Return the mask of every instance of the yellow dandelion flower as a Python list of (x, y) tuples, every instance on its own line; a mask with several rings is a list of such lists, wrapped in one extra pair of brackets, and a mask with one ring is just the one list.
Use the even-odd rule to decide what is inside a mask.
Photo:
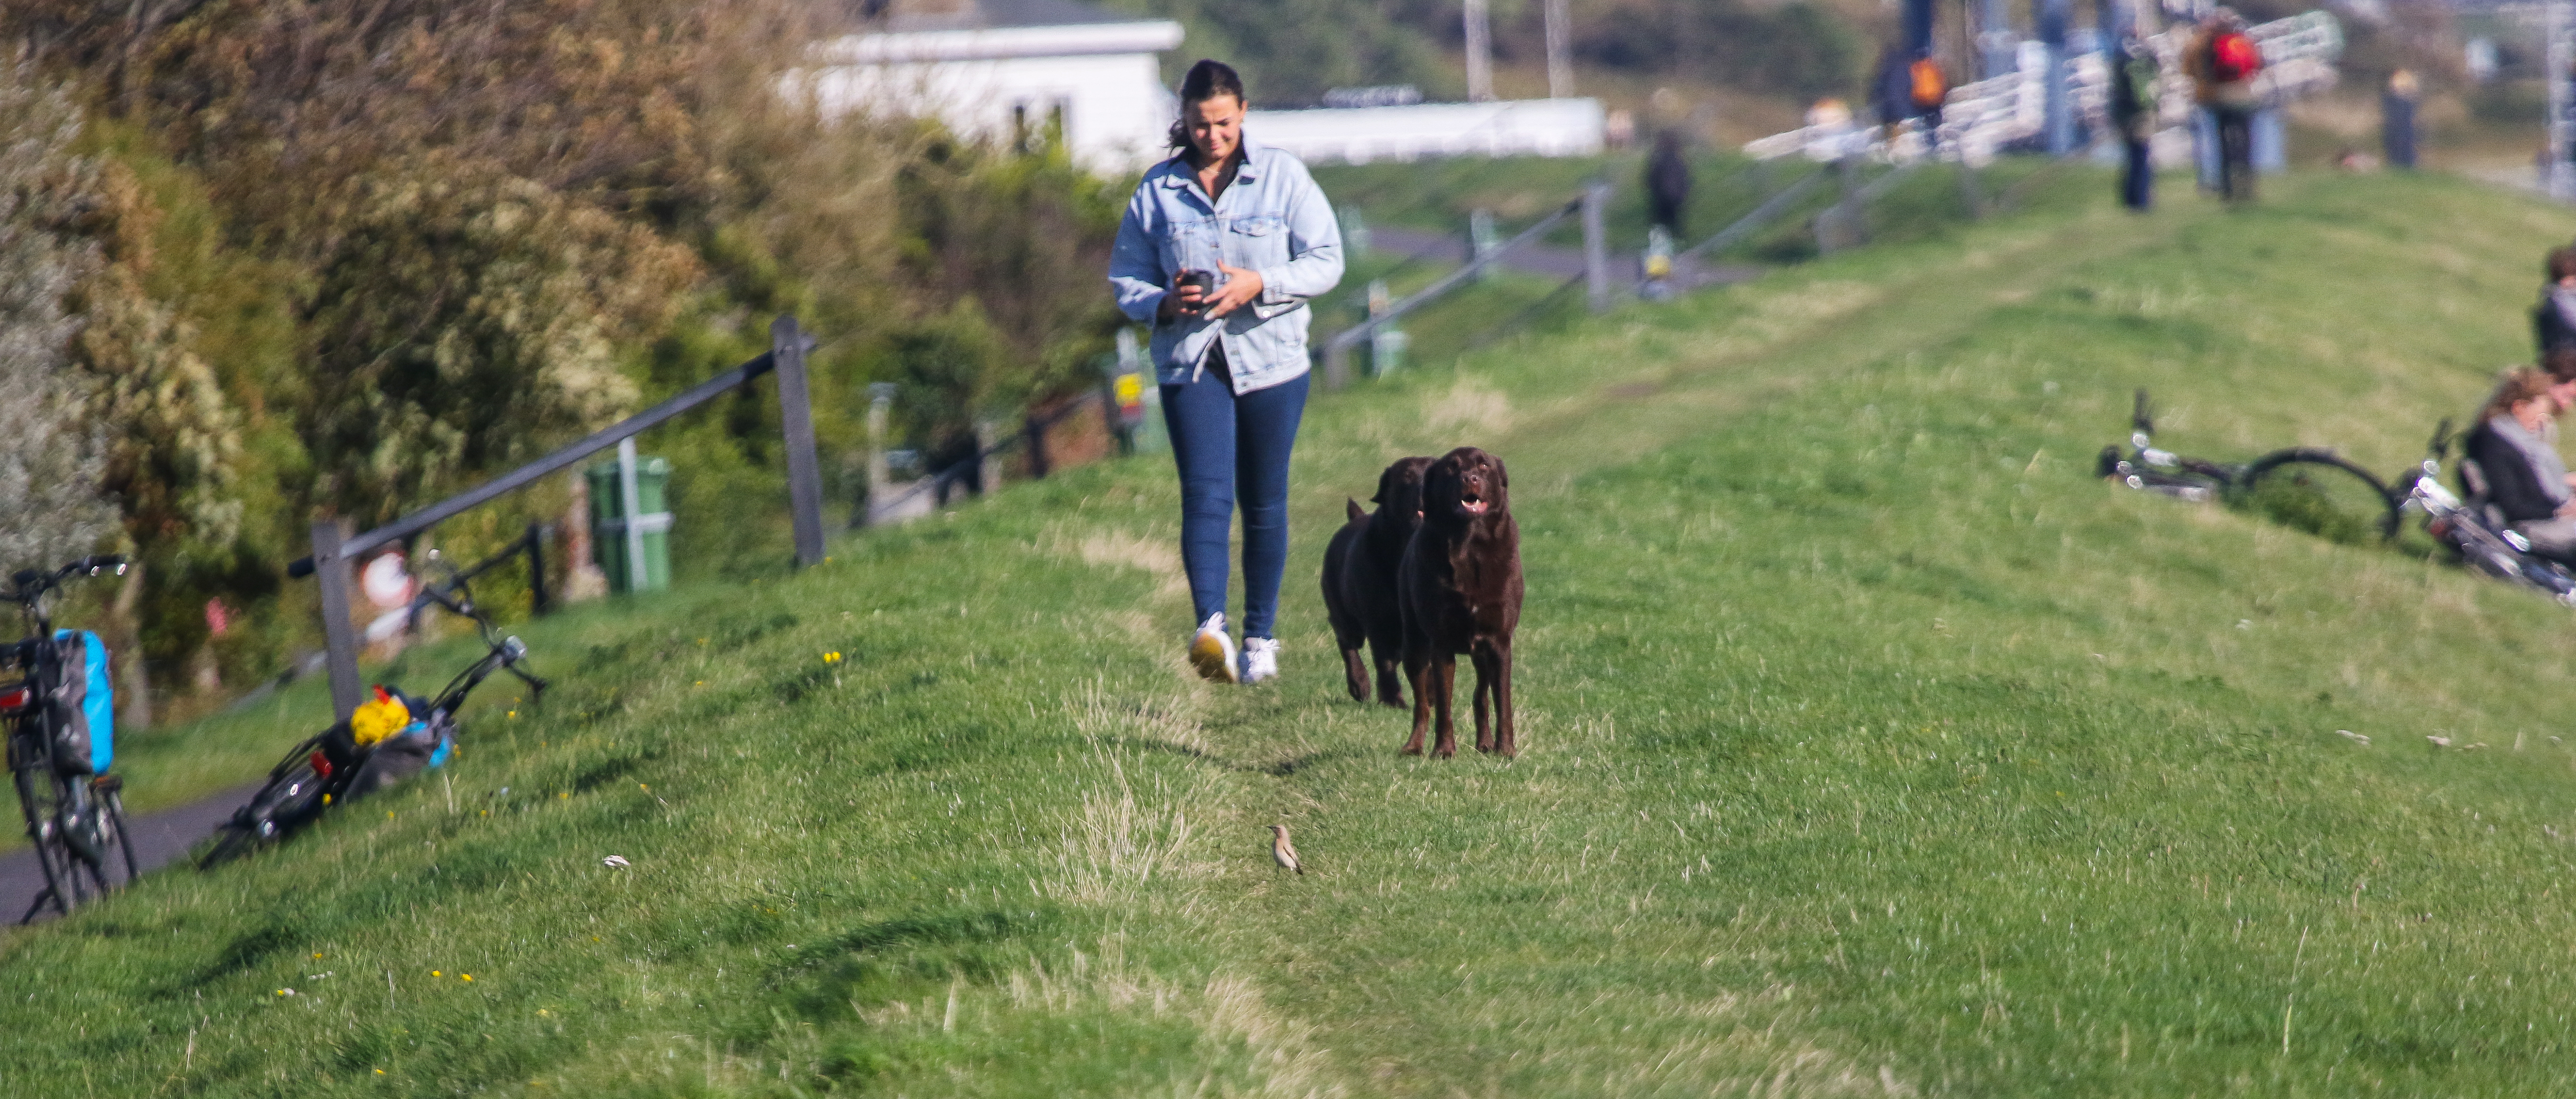
[(469, 974), (461, 974), (461, 979), (466, 982), (471, 982), (475, 979)]

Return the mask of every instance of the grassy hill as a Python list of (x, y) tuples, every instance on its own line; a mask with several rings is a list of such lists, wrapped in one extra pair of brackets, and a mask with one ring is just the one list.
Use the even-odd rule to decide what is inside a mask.
[[(2218, 458), (2309, 442), (2394, 470), (2523, 350), (2532, 253), (2576, 233), (2576, 216), (2442, 177), (2298, 177), (2241, 212), (2180, 195), (2147, 218), (2116, 211), (2105, 179), (2068, 176), (2020, 216), (1825, 260), (1661, 308), (1636, 307), (1317, 401), (1300, 447), (1282, 684), (1220, 691), (1185, 675), (1173, 479), (1156, 460), (1085, 468), (908, 528), (838, 542), (829, 565), (798, 576), (580, 610), (524, 631), (560, 693), (532, 712), (494, 691), (456, 765), (278, 850), (215, 874), (168, 873), (69, 921), (0, 938), (0, 1079), (26, 1095), (1703, 1095), (2550, 1093), (2569, 1076), (2575, 928), (2557, 891), (2576, 859), (2576, 753), (2559, 740), (2575, 671), (2566, 609), (2397, 551), (2339, 546), (2241, 514), (2112, 489), (2089, 479), (2092, 452), (2121, 433), (2130, 387), (2160, 395), (2163, 444)], [(1312, 578), (1330, 524), (1389, 457), (1476, 441), (1510, 460), (1532, 592), (1519, 648), (1524, 755), (1516, 761), (1400, 759), (1401, 716), (1345, 699)], [(288, 735), (247, 720), (132, 746), (138, 786), (193, 756)], [(1287, 878), (1268, 864), (1263, 824), (1289, 823), (1312, 872)], [(319, 720), (310, 686), (279, 701), (278, 725)]]

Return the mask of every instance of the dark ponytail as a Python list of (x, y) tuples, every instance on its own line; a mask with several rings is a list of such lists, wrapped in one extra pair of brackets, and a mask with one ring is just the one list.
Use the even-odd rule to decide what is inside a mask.
[[(1238, 73), (1228, 65), (1212, 59), (1200, 59), (1189, 69), (1180, 86), (1179, 97), (1184, 116), (1189, 105), (1221, 96), (1232, 96), (1248, 107), (1248, 100)], [(1176, 118), (1168, 133), (1168, 145), (1179, 154), (1186, 155), (1190, 148), (1185, 118)]]

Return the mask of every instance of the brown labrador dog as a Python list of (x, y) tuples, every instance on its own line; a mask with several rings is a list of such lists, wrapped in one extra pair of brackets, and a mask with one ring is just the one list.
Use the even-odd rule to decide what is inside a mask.
[(1322, 571), (1322, 589), (1328, 616), (1345, 662), (1348, 689), (1355, 700), (1366, 702), (1369, 697), (1369, 669), (1360, 652), (1365, 644), (1374, 660), (1378, 700), (1399, 709), (1405, 704), (1398, 672), (1404, 645), (1396, 578), (1406, 546), (1420, 523), (1422, 473), (1434, 460), (1428, 457), (1405, 457), (1385, 468), (1372, 501), (1380, 506), (1374, 515), (1364, 512), (1356, 501), (1346, 501), (1350, 520), (1329, 542)]
[(1478, 750), (1513, 756), (1516, 750), (1510, 680), (1512, 639), (1524, 598), (1516, 523), (1508, 508), (1508, 475), (1502, 460), (1475, 447), (1460, 447), (1431, 464), (1425, 472), (1422, 490), (1423, 522), (1408, 546), (1398, 577), (1405, 627), (1404, 669), (1414, 692), (1414, 724), (1404, 754), (1421, 754), (1426, 727), (1436, 709), (1438, 727), (1434, 756), (1450, 758), (1457, 750), (1452, 710), (1456, 653), (1469, 654), (1477, 676), (1474, 700)]

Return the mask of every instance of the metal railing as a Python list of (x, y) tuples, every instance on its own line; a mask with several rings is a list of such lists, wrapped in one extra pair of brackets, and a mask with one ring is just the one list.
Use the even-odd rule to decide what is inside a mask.
[(351, 534), (347, 521), (334, 517), (316, 517), (311, 526), (313, 554), (288, 566), (290, 577), (320, 576), (326, 655), (336, 719), (345, 721), (362, 700), (363, 687), (356, 664), (360, 638), (351, 616), (350, 591), (354, 562), (375, 550), (420, 533), (445, 520), (524, 487), (767, 374), (777, 373), (796, 559), (801, 568), (822, 561), (821, 489), (805, 361), (815, 342), (800, 331), (793, 316), (781, 316), (771, 325), (772, 350), (662, 403), (481, 485), (362, 534)]
[[(2026, 53), (2017, 71), (1953, 88), (1945, 100), (1937, 145), (1978, 164), (2007, 147), (2039, 136), (2046, 122), (2046, 68)], [(2264, 67), (2255, 79), (2256, 95), (2266, 103), (2277, 103), (2331, 88), (2338, 80), (2335, 64), (2345, 45), (2339, 21), (2325, 11), (2311, 11), (2247, 28), (2264, 55)], [(1805, 127), (1752, 141), (1743, 147), (1747, 155), (1765, 160), (1800, 154), (1822, 162), (1862, 155), (1902, 163), (1929, 158), (1934, 152), (1922, 127), (1908, 124), (1890, 139), (1881, 127), (1846, 121)], [(2194, 105), (2192, 82), (2183, 72), (2182, 55), (2195, 33), (2189, 24), (2180, 24), (2146, 39), (2160, 60), (2159, 130), (2171, 130), (2187, 125)], [(2067, 58), (2068, 93), (2077, 119), (2096, 127), (2106, 120), (2110, 71), (2102, 54), (2096, 51)]]
[(1408, 295), (1356, 325), (1327, 339), (1322, 348), (1326, 386), (1338, 390), (1348, 385), (1350, 349), (1403, 316), (1476, 279), (1518, 247), (1534, 241), (1568, 217), (1581, 214), (1585, 238), (1583, 278), (1590, 288), (1591, 309), (1596, 312), (1607, 309), (1610, 295), (1607, 247), (1603, 216), (1609, 193), (1609, 184), (1595, 181), (1577, 196), (1503, 243), (1422, 289)]

